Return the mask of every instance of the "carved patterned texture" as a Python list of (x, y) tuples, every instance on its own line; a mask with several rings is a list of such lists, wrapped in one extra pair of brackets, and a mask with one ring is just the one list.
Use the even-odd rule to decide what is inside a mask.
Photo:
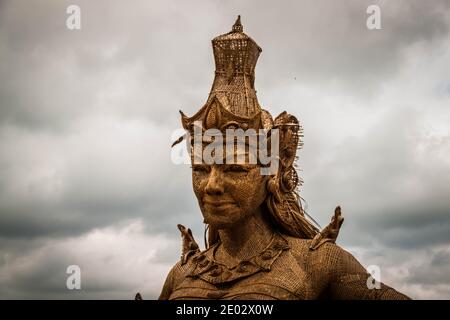
[[(216, 128), (222, 131), (231, 126), (246, 129), (278, 129), (280, 134), (279, 167), (277, 172), (262, 183), (263, 179), (251, 170), (244, 174), (226, 175), (222, 169), (214, 168), (216, 184), (238, 190), (239, 199), (256, 199), (260, 190), (266, 193), (259, 204), (261, 211), (254, 210), (268, 221), (271, 237), (250, 231), (246, 250), (241, 253), (240, 260), (235, 256), (225, 256), (217, 228), (209, 224), (207, 249), (200, 251), (189, 229), (178, 226), (183, 236), (182, 257), (169, 273), (159, 299), (372, 299), (409, 299), (406, 296), (383, 284), (380, 289), (369, 289), (367, 282), (370, 276), (357, 260), (350, 254), (335, 244), (343, 220), (340, 207), (336, 208), (331, 223), (320, 232), (305, 216), (297, 190), (301, 183), (295, 167), (297, 149), (302, 146), (303, 131), (296, 117), (283, 111), (274, 121), (269, 112), (260, 107), (254, 87), (255, 67), (261, 49), (254, 40), (245, 34), (239, 17), (230, 32), (213, 39), (212, 43), (216, 67), (215, 78), (206, 104), (193, 117), (187, 117), (181, 111), (183, 127), (192, 134), (194, 121), (201, 121), (203, 129)], [(192, 172), (193, 187), (203, 214), (202, 199), (205, 186), (212, 178), (206, 178), (212, 172), (196, 172)], [(217, 177), (227, 179), (226, 183), (216, 181)], [(257, 248), (268, 242), (262, 250)]]

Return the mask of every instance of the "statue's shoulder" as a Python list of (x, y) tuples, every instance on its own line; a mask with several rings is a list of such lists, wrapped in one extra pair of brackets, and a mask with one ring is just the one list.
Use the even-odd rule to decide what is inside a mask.
[(172, 267), (169, 273), (168, 277), (172, 277), (172, 283), (180, 282), (179, 281), (179, 280), (184, 278), (189, 272), (192, 268), (192, 261), (191, 257), (184, 263), (180, 260)]
[(289, 251), (296, 260), (303, 265), (312, 265), (321, 264), (323, 268), (328, 266), (332, 267), (348, 253), (342, 248), (338, 245), (333, 242), (325, 242), (317, 247), (313, 247), (314, 243), (314, 239), (305, 239), (293, 237), (292, 236), (282, 235), (287, 241), (289, 245), (290, 249)]
[(343, 273), (360, 274), (366, 274), (366, 270), (352, 254), (340, 246), (331, 241), (323, 242), (319, 247), (314, 247), (315, 239), (301, 239), (293, 237), (285, 236), (288, 241), (290, 248), (290, 252), (301, 266), (305, 267), (305, 269), (319, 271), (323, 274), (334, 275)]
[(193, 259), (196, 256), (202, 253), (200, 250), (198, 245), (193, 237), (192, 232), (189, 228), (187, 228), (180, 224), (178, 224), (177, 227), (181, 233), (182, 241), (182, 247), (180, 260), (172, 267), (167, 276), (161, 293), (159, 299), (168, 299), (173, 289), (177, 287), (194, 268)]
[(325, 267), (329, 265), (333, 267), (345, 256), (350, 254), (339, 246), (335, 244), (337, 238), (342, 224), (344, 220), (341, 213), (341, 208), (338, 206), (335, 211), (330, 223), (323, 229), (315, 235), (313, 239), (303, 239), (290, 236), (285, 237), (288, 241), (291, 247), (292, 254), (305, 263), (315, 263), (317, 262), (321, 264)]
[(180, 260), (171, 268), (167, 276), (161, 293), (159, 299), (165, 300), (169, 298), (173, 290), (176, 288), (192, 273), (196, 266), (196, 260), (200, 255), (204, 255), (206, 251), (200, 251), (198, 250), (186, 256), (182, 256)]

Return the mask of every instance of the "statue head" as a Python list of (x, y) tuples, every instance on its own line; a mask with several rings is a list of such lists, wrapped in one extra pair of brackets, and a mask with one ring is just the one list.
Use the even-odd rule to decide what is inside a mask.
[(246, 218), (260, 210), (267, 196), (267, 192), (266, 185), (268, 180), (268, 176), (262, 175), (259, 166), (255, 164), (193, 164), (192, 169), (192, 174), (193, 188), (204, 218), (204, 222), (216, 229), (231, 227)]
[(262, 50), (253, 39), (245, 35), (239, 16), (231, 31), (212, 40), (216, 68), (214, 81), (207, 102), (194, 116), (188, 117), (181, 112), (183, 126), (187, 133), (188, 146), (191, 152), (193, 188), (206, 224), (209, 225), (209, 243), (217, 241), (217, 230), (230, 227), (255, 214), (262, 214), (276, 229), (293, 236), (312, 239), (318, 231), (305, 217), (296, 189), (300, 183), (295, 167), (296, 151), (301, 146), (302, 129), (296, 117), (285, 112), (273, 119), (269, 112), (260, 107), (254, 87), (255, 68), (258, 57)]

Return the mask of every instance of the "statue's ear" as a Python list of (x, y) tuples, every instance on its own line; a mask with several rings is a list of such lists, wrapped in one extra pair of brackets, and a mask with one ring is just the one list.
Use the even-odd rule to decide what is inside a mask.
[(289, 192), (294, 190), (297, 186), (299, 182), (298, 176), (294, 167), (294, 162), (295, 164), (297, 150), (301, 145), (302, 129), (296, 117), (286, 112), (284, 112), (277, 116), (274, 122), (274, 128), (278, 129), (279, 139), (279, 148), (280, 168), (281, 178), (280, 176), (281, 187), (284, 192)]
[(318, 229), (308, 221), (305, 217), (306, 212), (302, 209), (300, 199), (295, 189), (300, 183), (295, 167), (296, 154), (297, 150), (301, 145), (300, 139), (302, 136), (301, 126), (296, 118), (286, 112), (282, 112), (274, 121), (273, 129), (278, 129), (279, 151), (278, 155), (280, 160), (278, 173), (270, 179), (267, 185), (269, 195), (266, 200), (267, 207), (270, 213), (270, 217), (279, 225), (283, 231), (291, 236), (308, 239), (312, 239), (318, 233)]
[(292, 166), (296, 158), (296, 153), (299, 146), (300, 139), (301, 135), (301, 128), (299, 123), (296, 117), (287, 113), (288, 112), (283, 112), (275, 119), (274, 123), (274, 127), (279, 130), (279, 155), (281, 160), (284, 167), (288, 167)]

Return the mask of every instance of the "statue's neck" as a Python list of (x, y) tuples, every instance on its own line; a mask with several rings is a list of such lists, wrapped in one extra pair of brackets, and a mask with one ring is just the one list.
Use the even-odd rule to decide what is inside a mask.
[(250, 259), (265, 249), (272, 239), (274, 231), (263, 216), (262, 212), (259, 208), (256, 213), (228, 228), (219, 230), (220, 244), (216, 252), (216, 259), (231, 263), (242, 260)]

